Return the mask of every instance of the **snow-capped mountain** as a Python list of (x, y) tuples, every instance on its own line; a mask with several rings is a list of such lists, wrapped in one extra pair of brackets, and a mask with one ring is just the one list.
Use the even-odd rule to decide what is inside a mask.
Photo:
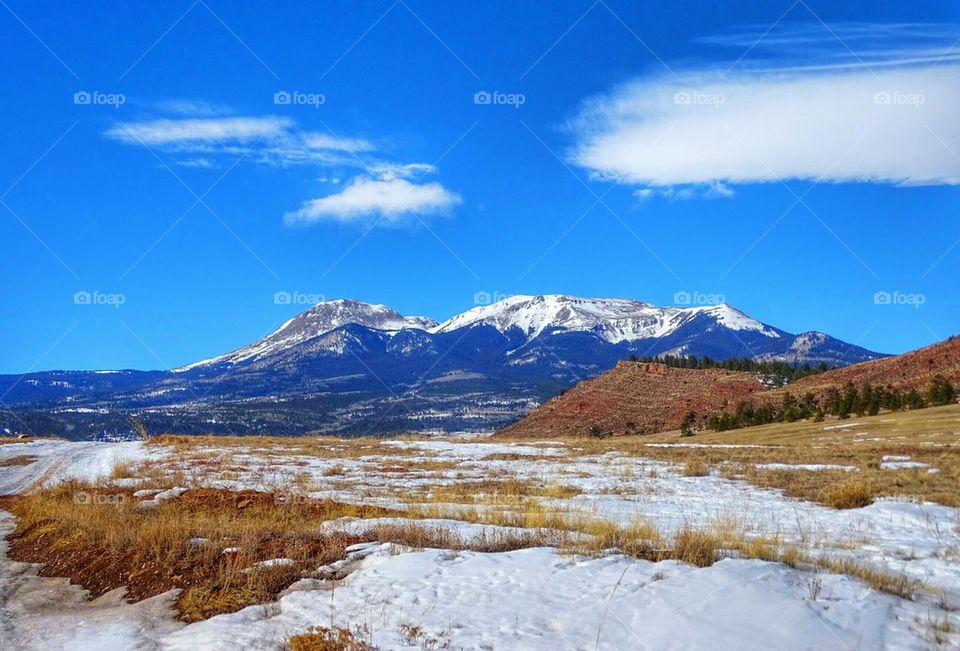
[[(355, 325), (386, 333), (414, 330), (434, 334), (450, 333), (466, 328), (490, 326), (503, 334), (518, 334), (518, 342), (527, 343), (541, 336), (575, 333), (587, 333), (613, 344), (668, 337), (699, 317), (709, 320), (718, 328), (755, 333), (775, 339), (782, 337), (780, 331), (769, 327), (726, 304), (694, 307), (659, 307), (631, 299), (592, 299), (561, 295), (518, 295), (487, 305), (476, 307), (440, 323), (426, 317), (401, 315), (388, 306), (341, 299), (322, 302), (288, 321), (275, 331), (249, 345), (229, 353), (178, 368), (174, 372), (185, 372), (196, 368), (263, 360), (296, 348), (307, 342), (313, 352), (325, 350), (343, 354), (351, 339), (349, 335), (325, 336), (347, 325)], [(408, 352), (429, 340), (413, 337), (407, 340)]]
[(425, 317), (407, 317), (386, 306), (345, 299), (319, 303), (248, 346), (171, 371), (125, 371), (110, 374), (62, 371), (0, 377), (0, 391), (20, 412), (13, 423), (34, 422), (74, 438), (127, 427), (126, 414), (135, 413), (152, 421), (154, 429), (173, 432), (296, 433), (311, 431), (366, 433), (411, 430), (488, 429), (511, 421), (562, 390), (609, 369), (630, 355), (649, 356), (668, 354), (705, 355), (718, 359), (737, 357), (842, 366), (883, 356), (815, 331), (796, 335), (758, 321), (731, 306), (661, 307), (631, 299), (590, 299), (563, 295), (517, 296), (468, 310), (439, 324)]
[(272, 333), (247, 346), (223, 355), (191, 364), (174, 370), (179, 373), (201, 366), (209, 366), (221, 363), (236, 363), (259, 358), (290, 348), (315, 337), (331, 332), (347, 324), (354, 324), (377, 330), (392, 332), (407, 329), (427, 330), (437, 326), (437, 321), (424, 317), (404, 317), (388, 306), (345, 299), (319, 302), (308, 310), (290, 319)]
[(504, 333), (514, 328), (518, 329), (529, 341), (547, 332), (589, 332), (611, 343), (663, 337), (674, 332), (699, 315), (706, 315), (730, 330), (758, 332), (766, 336), (777, 338), (779, 333), (726, 304), (692, 307), (656, 307), (640, 301), (627, 299), (592, 299), (561, 295), (545, 295), (533, 296), (517, 295), (492, 304), (477, 307), (455, 316), (434, 328), (432, 332), (447, 332), (479, 324), (490, 325)]

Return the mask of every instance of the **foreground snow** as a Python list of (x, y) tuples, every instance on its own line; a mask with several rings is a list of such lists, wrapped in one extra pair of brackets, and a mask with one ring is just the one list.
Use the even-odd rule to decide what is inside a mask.
[[(343, 581), (302, 580), (275, 603), (256, 606), (187, 626), (174, 620), (172, 592), (135, 604), (125, 604), (121, 590), (87, 602), (85, 591), (60, 579), (39, 578), (35, 566), (12, 562), (0, 553), (0, 649), (280, 649), (288, 638), (315, 625), (345, 627), (382, 649), (458, 648), (509, 649), (931, 649), (930, 621), (946, 617), (959, 626), (959, 616), (942, 612), (930, 598), (912, 602), (883, 594), (848, 576), (799, 570), (763, 561), (727, 559), (703, 569), (670, 561), (652, 563), (615, 554), (595, 559), (561, 554), (547, 547), (495, 554), (411, 549), (374, 543), (359, 546), (333, 569), (350, 571)], [(117, 462), (156, 462), (190, 477), (191, 484), (275, 490), (299, 478), (309, 496), (403, 507), (403, 496), (465, 481), (507, 477), (577, 488), (575, 497), (543, 500), (547, 505), (627, 524), (641, 516), (669, 536), (680, 527), (735, 522), (749, 535), (774, 535), (811, 553), (848, 558), (893, 572), (903, 572), (944, 591), (950, 601), (960, 604), (960, 510), (937, 505), (885, 499), (865, 508), (840, 511), (786, 498), (784, 494), (716, 476), (685, 477), (670, 463), (620, 455), (566, 456), (563, 443), (509, 444), (481, 440), (457, 441), (393, 441), (385, 452), (358, 457), (316, 457), (290, 450), (281, 455), (246, 447), (198, 449), (202, 462), (220, 454), (232, 469), (230, 478), (202, 475), (203, 465), (141, 443), (77, 443), (38, 441), (0, 446), (0, 460), (30, 456), (32, 464), (0, 467), (0, 493), (14, 493), (68, 479), (105, 480)], [(420, 526), (449, 532), (466, 542), (529, 530), (437, 518), (417, 521)], [(343, 519), (320, 524), (320, 531), (364, 532), (379, 525), (410, 525), (411, 519), (382, 518), (365, 520)], [(183, 486), (162, 492), (144, 489), (137, 496), (147, 503), (176, 498)], [(13, 518), (0, 510), (0, 539), (12, 530)], [(422, 462), (457, 462), (432, 470), (415, 468)], [(410, 465), (410, 472), (383, 472), (384, 466)], [(136, 477), (118, 483), (137, 485)]]
[(1, 566), (4, 602), (17, 604), (2, 610), (0, 641), (4, 648), (97, 650), (145, 648), (245, 650), (282, 648), (286, 640), (314, 625), (346, 627), (381, 649), (463, 648), (468, 649), (741, 649), (928, 648), (915, 623), (921, 612), (917, 605), (878, 593), (845, 576), (800, 574), (782, 565), (759, 561), (725, 560), (703, 569), (672, 562), (651, 563), (617, 555), (598, 559), (562, 556), (547, 547), (496, 554), (434, 550), (412, 551), (375, 543), (354, 550), (360, 565), (341, 583), (303, 580), (277, 603), (255, 606), (186, 626), (169, 618), (174, 592), (132, 605), (123, 603), (116, 591), (92, 602), (83, 602), (83, 591), (60, 580), (35, 578), (27, 565), (5, 562)]

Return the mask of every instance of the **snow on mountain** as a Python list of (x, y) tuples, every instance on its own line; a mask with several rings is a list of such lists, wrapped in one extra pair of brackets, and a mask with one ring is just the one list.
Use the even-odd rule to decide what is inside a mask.
[(408, 329), (429, 330), (438, 324), (430, 318), (417, 316), (404, 317), (388, 306), (346, 299), (339, 299), (320, 303), (287, 321), (272, 333), (247, 346), (226, 354), (175, 369), (180, 372), (203, 366), (225, 363), (233, 364), (258, 358), (290, 348), (308, 340), (330, 332), (348, 324), (355, 324), (377, 330), (392, 332)]
[(528, 340), (536, 338), (548, 330), (590, 332), (612, 343), (667, 336), (701, 314), (710, 317), (723, 326), (732, 330), (751, 330), (773, 338), (780, 337), (779, 333), (726, 304), (691, 307), (658, 307), (639, 301), (627, 299), (591, 299), (560, 295), (525, 296), (518, 295), (487, 305), (477, 307), (456, 316), (435, 327), (433, 333), (447, 332), (474, 325), (490, 325), (505, 333), (512, 328), (518, 328)]
[[(780, 333), (726, 304), (689, 307), (659, 307), (631, 299), (596, 299), (559, 295), (517, 295), (463, 312), (440, 324), (426, 317), (403, 316), (388, 306), (344, 299), (322, 302), (283, 324), (280, 328), (250, 345), (226, 354), (178, 368), (177, 372), (224, 363), (236, 364), (286, 350), (349, 324), (354, 324), (389, 333), (413, 330), (434, 334), (448, 333), (466, 327), (489, 325), (504, 333), (516, 327), (528, 342), (545, 333), (570, 332), (590, 333), (610, 343), (628, 342), (668, 336), (700, 316), (714, 321), (705, 327), (709, 331), (717, 325), (735, 331), (753, 331), (772, 338), (780, 338)], [(331, 352), (342, 352), (344, 340), (332, 340), (321, 347)]]

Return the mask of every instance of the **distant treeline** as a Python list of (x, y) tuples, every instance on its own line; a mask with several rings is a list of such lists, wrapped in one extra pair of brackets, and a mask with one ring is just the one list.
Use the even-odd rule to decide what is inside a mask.
[(639, 357), (631, 354), (629, 361), (643, 363), (661, 363), (673, 368), (698, 369), (720, 369), (758, 373), (765, 376), (772, 381), (781, 385), (812, 375), (824, 372), (833, 368), (823, 363), (812, 365), (808, 363), (801, 364), (792, 364), (781, 361), (758, 361), (745, 357), (728, 359), (720, 361), (707, 356), (682, 356), (670, 355)]
[[(915, 389), (899, 390), (888, 387), (874, 387), (868, 383), (858, 387), (849, 381), (842, 389), (831, 388), (826, 391), (821, 402), (814, 394), (808, 392), (799, 398), (787, 392), (779, 405), (755, 405), (748, 400), (739, 403), (734, 412), (710, 416), (706, 421), (707, 428), (719, 431), (778, 422), (793, 422), (804, 419), (823, 420), (827, 414), (844, 420), (854, 414), (858, 416), (875, 415), (882, 410), (897, 411), (950, 404), (956, 401), (956, 390), (946, 378), (937, 374), (931, 381), (926, 391), (922, 394)], [(692, 434), (697, 423), (697, 415), (691, 411), (685, 418), (681, 430), (684, 435)]]

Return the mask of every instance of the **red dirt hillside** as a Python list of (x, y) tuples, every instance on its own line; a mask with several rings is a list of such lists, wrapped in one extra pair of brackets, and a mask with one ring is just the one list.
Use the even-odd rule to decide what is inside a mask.
[(519, 421), (498, 432), (498, 436), (532, 438), (605, 433), (628, 434), (647, 434), (677, 429), (688, 412), (693, 411), (699, 423), (709, 416), (733, 411), (738, 403), (748, 398), (753, 401), (779, 404), (787, 391), (798, 397), (810, 392), (821, 400), (829, 388), (841, 389), (849, 381), (859, 388), (866, 384), (902, 390), (916, 389), (920, 393), (925, 392), (934, 376), (941, 375), (956, 387), (960, 382), (960, 337), (952, 337), (946, 341), (901, 355), (857, 364), (800, 379), (783, 388), (767, 389), (756, 374), (715, 369), (679, 369), (664, 365), (621, 361), (615, 368), (597, 377), (580, 383), (565, 393), (550, 400)]
[(547, 438), (555, 436), (587, 435), (592, 432), (648, 434), (678, 428), (686, 414), (691, 411), (701, 414), (722, 411), (725, 405), (735, 405), (750, 395), (762, 391), (764, 387), (755, 374), (717, 369), (702, 370), (673, 368), (663, 364), (620, 361), (616, 367), (595, 378), (583, 382), (540, 406), (523, 419), (501, 430), (496, 436), (532, 438)]
[(819, 398), (831, 387), (842, 389), (845, 383), (851, 382), (858, 387), (868, 383), (874, 386), (882, 386), (900, 390), (916, 389), (920, 393), (926, 391), (934, 375), (941, 375), (956, 387), (960, 382), (960, 337), (952, 337), (942, 342), (900, 355), (866, 362), (806, 377), (791, 383), (788, 387), (767, 391), (762, 396), (779, 399), (787, 391), (798, 397), (810, 391)]

